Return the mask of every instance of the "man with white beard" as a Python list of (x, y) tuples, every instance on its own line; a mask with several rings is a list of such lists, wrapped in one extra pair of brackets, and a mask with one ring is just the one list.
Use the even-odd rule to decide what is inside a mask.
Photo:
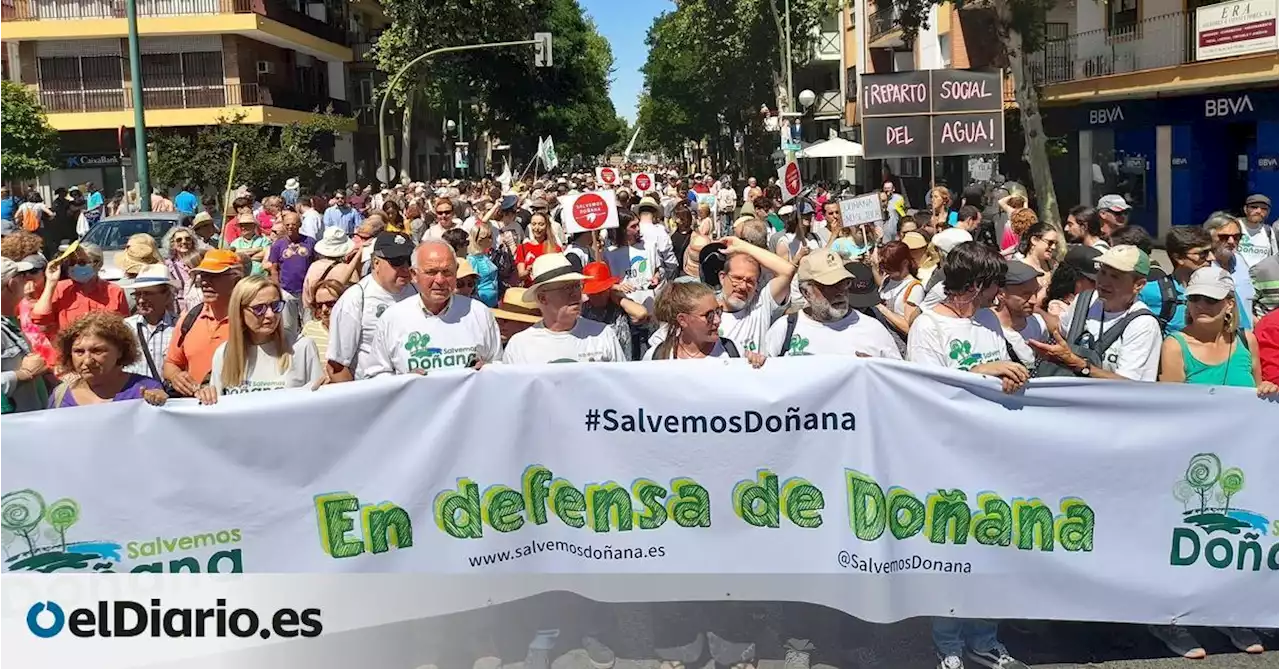
[(804, 309), (774, 323), (769, 329), (764, 353), (769, 357), (815, 355), (857, 355), (861, 357), (902, 358), (896, 343), (887, 328), (876, 319), (859, 312), (858, 309), (869, 308), (879, 302), (879, 296), (870, 267), (862, 263), (844, 264), (839, 255), (826, 248), (806, 255), (800, 262), (798, 270), (798, 288), (807, 301)]

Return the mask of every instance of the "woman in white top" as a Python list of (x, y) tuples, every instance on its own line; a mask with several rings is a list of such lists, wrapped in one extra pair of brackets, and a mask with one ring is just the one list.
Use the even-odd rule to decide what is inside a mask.
[(316, 344), (306, 336), (294, 337), (283, 328), (280, 315), (284, 307), (282, 294), (278, 286), (265, 277), (251, 276), (239, 281), (231, 293), (228, 311), (228, 338), (214, 351), (210, 383), (199, 390), (195, 397), (203, 404), (216, 404), (219, 395), (311, 386), (320, 380), (324, 373)]
[(732, 341), (719, 335), (720, 320), (723, 310), (711, 286), (695, 281), (678, 281), (670, 284), (659, 293), (655, 309), (656, 316), (666, 327), (666, 338), (644, 354), (643, 359), (650, 360), (745, 357), (753, 367), (759, 368), (766, 358), (756, 351), (741, 352)]
[(880, 295), (883, 302), (876, 307), (889, 323), (905, 337), (909, 331), (911, 323), (918, 315), (924, 299), (924, 291), (923, 286), (916, 276), (917, 266), (908, 245), (901, 241), (894, 241), (886, 244), (878, 250), (878, 264), (873, 262), (873, 269), (878, 269), (881, 275), (880, 284)]

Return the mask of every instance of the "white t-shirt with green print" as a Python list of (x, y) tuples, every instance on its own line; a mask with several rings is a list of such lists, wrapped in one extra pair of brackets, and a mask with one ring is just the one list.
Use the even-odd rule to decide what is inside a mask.
[(913, 323), (908, 334), (906, 360), (966, 371), (989, 362), (1010, 360), (1000, 321), (990, 309), (983, 309), (970, 318), (959, 318), (942, 315), (933, 309), (924, 309)]
[[(803, 311), (796, 313), (796, 323), (786, 356), (823, 355), (854, 355), (859, 353), (873, 357), (902, 359), (896, 343), (889, 331), (875, 318), (851, 310), (845, 317), (835, 322), (825, 323), (813, 320)], [(775, 357), (781, 355), (784, 347), (788, 322), (787, 318), (779, 318), (768, 331), (765, 350), (766, 356)]]

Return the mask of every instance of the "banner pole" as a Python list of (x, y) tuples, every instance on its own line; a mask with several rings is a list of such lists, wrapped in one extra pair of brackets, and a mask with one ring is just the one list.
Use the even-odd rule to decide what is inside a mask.
[[(235, 171), (238, 155), (238, 143), (233, 143), (233, 146), (229, 170), (227, 186), (224, 199), (224, 207), (225, 208), (230, 208), (233, 201), (232, 197)], [(220, 230), (222, 233), (219, 238), (219, 248), (226, 248), (227, 242), (225, 232)], [(227, 214), (224, 208), (224, 214)]]

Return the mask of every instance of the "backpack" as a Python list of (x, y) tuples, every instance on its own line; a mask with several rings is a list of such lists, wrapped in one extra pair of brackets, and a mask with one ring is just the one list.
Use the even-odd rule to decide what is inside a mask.
[(1176, 312), (1177, 307), (1185, 301), (1179, 297), (1172, 277), (1164, 272), (1160, 267), (1152, 266), (1148, 277), (1148, 281), (1155, 281), (1158, 287), (1161, 302), (1159, 313), (1155, 314), (1160, 324), (1162, 334), (1167, 332), (1167, 327)]
[(177, 347), (181, 348), (188, 334), (194, 327), (203, 309), (203, 302), (188, 310), (180, 324), (179, 333), (179, 337), (177, 341)]
[[(1120, 339), (1130, 322), (1142, 316), (1156, 316), (1148, 312), (1132, 312), (1117, 320), (1094, 340), (1091, 334), (1087, 333), (1088, 312), (1094, 297), (1094, 291), (1087, 291), (1077, 296), (1073, 309), (1073, 315), (1070, 328), (1066, 340), (1072, 351), (1094, 367), (1103, 367), (1103, 354)], [(1071, 369), (1049, 360), (1041, 360), (1034, 371), (1035, 377), (1067, 376), (1074, 377), (1078, 375)]]
[(22, 209), (21, 223), (22, 229), (28, 232), (38, 232), (42, 226), (42, 213), (38, 206), (24, 206)]

